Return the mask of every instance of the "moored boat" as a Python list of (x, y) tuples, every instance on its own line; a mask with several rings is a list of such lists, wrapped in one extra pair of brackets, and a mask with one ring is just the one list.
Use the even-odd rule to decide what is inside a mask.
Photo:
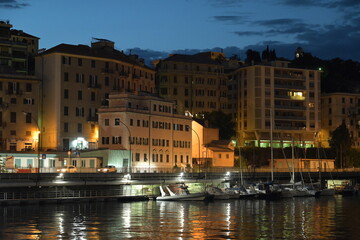
[(208, 193), (204, 192), (194, 193), (190, 193), (187, 186), (184, 184), (182, 184), (178, 186), (170, 186), (174, 189), (173, 190), (168, 186), (159, 186), (161, 194), (161, 196), (156, 197), (156, 200), (171, 201), (203, 201), (208, 199), (211, 198)]

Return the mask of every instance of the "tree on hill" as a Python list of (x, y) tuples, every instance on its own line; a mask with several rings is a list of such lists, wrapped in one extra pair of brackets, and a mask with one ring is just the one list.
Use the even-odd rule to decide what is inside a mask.
[(353, 164), (349, 162), (349, 157), (350, 151), (353, 141), (351, 137), (350, 133), (344, 122), (332, 132), (330, 141), (329, 142), (331, 147), (335, 153), (336, 158), (335, 162), (338, 168), (348, 167), (352, 165)]
[(226, 114), (221, 111), (215, 111), (211, 112), (206, 112), (203, 114), (203, 118), (200, 119), (198, 118), (193, 119), (197, 121), (207, 127), (214, 128), (218, 128), (219, 130), (219, 138), (224, 140), (227, 139), (231, 139), (235, 134), (235, 124), (232, 120), (231, 114)]

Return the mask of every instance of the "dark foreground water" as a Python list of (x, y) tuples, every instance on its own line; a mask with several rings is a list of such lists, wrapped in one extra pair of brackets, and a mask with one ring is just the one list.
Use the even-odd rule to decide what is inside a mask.
[(126, 203), (115, 202), (95, 203), (75, 203), (17, 206), (0, 207), (0, 239), (102, 239), (180, 239), (319, 239), (360, 239), (360, 197), (350, 197), (334, 196), (336, 197), (287, 199), (276, 201), (252, 200), (231, 200), (208, 202), (160, 202), (153, 201)]

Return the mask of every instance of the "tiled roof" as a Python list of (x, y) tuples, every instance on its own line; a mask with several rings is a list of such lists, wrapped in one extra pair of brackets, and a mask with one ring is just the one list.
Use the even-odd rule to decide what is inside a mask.
[(192, 55), (176, 54), (172, 55), (164, 60), (164, 61), (183, 62), (193, 63), (206, 64), (222, 65), (220, 61), (215, 60), (211, 58), (211, 52), (202, 52), (204, 53), (200, 53)]
[(72, 54), (76, 55), (94, 57), (111, 59), (120, 61), (132, 64), (143, 67), (148, 69), (153, 70), (153, 69), (145, 65), (142, 65), (138, 62), (122, 52), (112, 48), (108, 47), (90, 47), (86, 45), (76, 45), (64, 44), (60, 44), (43, 52), (39, 54), (39, 56), (54, 53), (59, 53)]
[(26, 33), (21, 30), (11, 29), (11, 35), (14, 35), (26, 37), (40, 39), (37, 37)]

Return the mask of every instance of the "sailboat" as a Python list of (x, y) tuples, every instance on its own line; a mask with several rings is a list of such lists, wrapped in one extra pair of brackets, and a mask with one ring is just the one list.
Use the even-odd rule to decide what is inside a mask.
[[(319, 188), (316, 194), (317, 197), (322, 196), (334, 196), (335, 194), (335, 189), (323, 188), (322, 177), (321, 175), (322, 171), (322, 161), (320, 157), (319, 151), (319, 147), (317, 148), (317, 152), (319, 163)], [(317, 132), (315, 136), (317, 137), (318, 133)]]
[(274, 184), (274, 166), (273, 145), (273, 112), (272, 114), (273, 109), (271, 109), (270, 112), (270, 137), (271, 157), (271, 182), (261, 183), (256, 184), (255, 186), (255, 190), (257, 193), (257, 197), (260, 199), (273, 200), (280, 199), (282, 195), (282, 191), (279, 185)]

